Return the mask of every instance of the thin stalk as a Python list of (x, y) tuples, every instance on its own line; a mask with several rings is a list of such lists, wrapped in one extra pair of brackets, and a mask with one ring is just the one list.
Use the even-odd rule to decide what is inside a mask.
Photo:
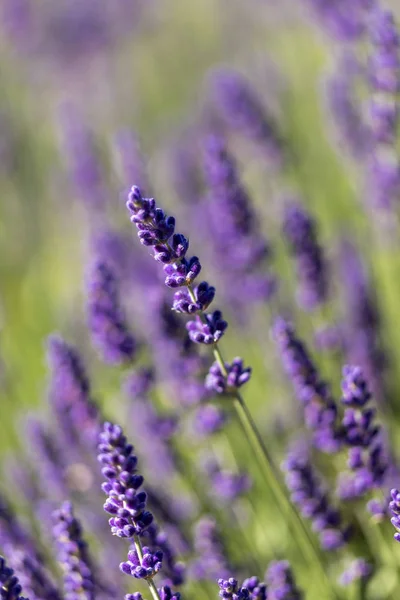
[[(153, 600), (161, 600), (159, 593), (155, 584), (152, 578), (148, 578), (150, 579), (146, 579), (149, 589), (153, 598)], [(138, 535), (134, 535), (134, 543), (137, 554), (140, 561), (141, 564), (143, 560), (143, 550), (142, 546), (141, 541)]]
[[(278, 504), (286, 509), (286, 515), (290, 518), (293, 529), (297, 533), (299, 542), (305, 555), (307, 556), (310, 566), (317, 564), (322, 577), (321, 585), (324, 580), (330, 589), (330, 583), (326, 573), (319, 554), (301, 518), (289, 498), (286, 490), (280, 480), (280, 474), (273, 461), (265, 445), (254, 421), (239, 391), (236, 391), (233, 395), (233, 401), (235, 409), (242, 427), (255, 455), (264, 478), (267, 484), (272, 490)], [(224, 377), (228, 375), (226, 370), (224, 361), (220, 350), (216, 344), (213, 345), (213, 353), (216, 360)], [(190, 285), (188, 291), (194, 303), (196, 302), (196, 298)], [(204, 315), (202, 312), (201, 316), (204, 321)]]

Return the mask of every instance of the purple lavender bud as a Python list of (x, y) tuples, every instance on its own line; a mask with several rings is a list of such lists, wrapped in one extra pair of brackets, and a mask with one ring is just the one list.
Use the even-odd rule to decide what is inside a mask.
[(221, 69), (211, 74), (211, 79), (213, 98), (220, 115), (231, 129), (238, 132), (255, 144), (276, 162), (281, 163), (283, 159), (282, 141), (273, 118), (269, 115), (247, 79), (239, 73), (231, 69)]
[(221, 468), (217, 461), (212, 459), (206, 458), (203, 467), (211, 483), (212, 488), (212, 492), (221, 502), (231, 502), (237, 499), (249, 490), (252, 485), (252, 481), (248, 474), (244, 472), (235, 473)]
[(154, 371), (150, 368), (142, 368), (135, 371), (131, 371), (127, 377), (125, 381), (124, 386), (125, 391), (129, 397), (134, 398), (138, 397), (142, 398), (147, 396), (154, 384), (155, 378)]
[(307, 0), (308, 3), (316, 18), (332, 37), (336, 38), (340, 41), (353, 41), (360, 37), (364, 32), (368, 15), (368, 11), (371, 5), (371, 0), (354, 0), (350, 6), (346, 0), (335, 0), (331, 2), (325, 2), (325, 0)]
[(137, 592), (131, 594), (127, 594), (124, 596), (124, 600), (143, 600), (143, 597), (141, 593)]
[(55, 511), (54, 516), (55, 523), (53, 533), (57, 543), (57, 559), (63, 570), (64, 576), (64, 587), (66, 600), (94, 600), (95, 596), (95, 584), (93, 576), (92, 565), (87, 545), (83, 538), (81, 525), (74, 515), (72, 509), (71, 503), (65, 501), (59, 510)]
[(150, 544), (153, 548), (157, 548), (161, 551), (163, 558), (162, 572), (161, 575), (164, 585), (178, 586), (183, 584), (185, 581), (185, 566), (182, 562), (178, 562), (176, 558), (176, 554), (173, 546), (170, 542), (166, 533), (159, 530), (157, 526), (153, 523), (146, 531), (144, 534), (145, 541)]
[(104, 506), (105, 511), (112, 515), (109, 521), (113, 535), (123, 538), (130, 538), (143, 532), (153, 521), (153, 515), (146, 510), (147, 493), (138, 491), (143, 482), (143, 477), (136, 473), (137, 458), (133, 453), (133, 446), (128, 444), (121, 427), (106, 422), (99, 436), (98, 459), (103, 466), (102, 473), (107, 480), (102, 486), (103, 491), (109, 496)]
[(352, 561), (346, 568), (344, 572), (340, 575), (339, 581), (342, 586), (347, 586), (356, 581), (363, 580), (367, 580), (371, 576), (373, 571), (372, 567), (365, 559), (361, 558), (357, 558)]
[(48, 361), (51, 369), (50, 398), (59, 423), (60, 432), (72, 440), (78, 439), (86, 444), (91, 444), (96, 442), (100, 426), (99, 410), (90, 396), (90, 386), (88, 378), (78, 352), (74, 347), (67, 344), (61, 337), (53, 335), (48, 339)]
[(27, 435), (30, 448), (35, 454), (37, 461), (36, 467), (42, 481), (46, 481), (47, 495), (64, 498), (68, 493), (67, 488), (66, 473), (67, 463), (65, 459), (65, 454), (59, 444), (57, 439), (45, 426), (43, 422), (30, 417), (26, 424)]
[(397, 531), (394, 535), (394, 539), (400, 543), (400, 492), (396, 489), (391, 489), (391, 500), (389, 504), (389, 510), (392, 515), (391, 522), (394, 527)]
[(195, 343), (199, 343), (208, 345), (217, 343), (222, 337), (225, 331), (228, 326), (227, 322), (223, 320), (221, 311), (217, 310), (212, 313), (204, 315), (205, 322), (204, 323), (198, 315), (194, 321), (189, 321), (186, 325), (189, 335), (190, 340)]
[(250, 600), (267, 600), (267, 587), (265, 583), (260, 581), (257, 577), (253, 576), (243, 581), (242, 587), (248, 589), (250, 596), (249, 595)]
[(190, 574), (193, 579), (215, 581), (221, 573), (224, 578), (228, 578), (231, 571), (231, 567), (226, 557), (225, 550), (216, 521), (212, 517), (204, 516), (197, 523), (195, 527), (194, 538), (194, 546), (196, 554), (196, 558), (190, 566)]
[(287, 561), (275, 561), (270, 563), (265, 577), (268, 589), (268, 600), (302, 600), (303, 596), (302, 592), (297, 588), (293, 574), (290, 565)]
[(195, 429), (196, 433), (206, 437), (221, 430), (227, 421), (227, 416), (225, 412), (219, 408), (211, 404), (207, 404), (205, 405), (201, 405), (197, 410), (195, 416)]
[(251, 376), (252, 370), (250, 367), (244, 369), (243, 360), (237, 356), (230, 364), (225, 362), (226, 377), (222, 372), (219, 364), (217, 361), (213, 363), (206, 378), (205, 385), (207, 389), (212, 390), (218, 393), (224, 393), (233, 394), (240, 387), (249, 381)]
[(362, 160), (368, 151), (370, 143), (370, 132), (362, 112), (362, 108), (357, 100), (355, 91), (358, 78), (365, 78), (364, 70), (353, 52), (346, 49), (335, 64), (334, 71), (327, 77), (325, 94), (327, 106), (333, 119), (338, 139), (340, 150), (345, 149), (356, 159)]
[(101, 207), (105, 204), (106, 198), (106, 193), (104, 185), (103, 168), (100, 163), (93, 133), (84, 123), (81, 115), (76, 111), (74, 107), (68, 106), (62, 108), (61, 120), (63, 153), (65, 157), (70, 178), (78, 193), (89, 208), (94, 207)]
[(296, 262), (298, 283), (298, 290), (297, 295), (299, 303), (304, 310), (313, 310), (328, 299), (328, 270), (321, 246), (318, 244), (316, 223), (313, 218), (299, 203), (291, 202), (286, 205), (283, 224), (283, 232), (289, 245)]
[(124, 573), (139, 579), (146, 579), (153, 578), (157, 572), (161, 570), (162, 566), (163, 553), (160, 551), (152, 552), (149, 547), (144, 546), (142, 549), (143, 555), (142, 560), (135, 549), (131, 549), (128, 553), (128, 561), (120, 563), (120, 570)]
[(383, 521), (387, 517), (388, 511), (388, 507), (386, 502), (382, 500), (380, 501), (376, 499), (371, 499), (367, 504), (367, 509), (371, 516), (373, 520), (379, 523)]
[(16, 575), (14, 575), (14, 570), (7, 566), (7, 565), (4, 557), (0, 555), (0, 590), (1, 598), (5, 600), (28, 600), (20, 595), (22, 590), (22, 588)]
[(31, 600), (61, 600), (62, 596), (52, 580), (49, 574), (43, 565), (33, 555), (29, 554), (22, 550), (12, 550), (10, 558), (14, 569), (18, 573), (22, 588)]
[[(248, 194), (241, 182), (235, 161), (227, 150), (224, 140), (216, 136), (210, 136), (205, 140), (203, 166), (208, 192), (202, 207), (203, 212), (206, 211), (207, 224), (212, 236), (214, 251), (218, 257), (217, 268), (219, 269), (218, 276), (222, 283), (226, 299), (234, 308), (239, 317), (251, 304), (270, 299), (275, 289), (275, 279), (267, 272), (272, 250), (259, 228), (259, 218), (254, 209)], [(236, 285), (241, 280), (241, 286)]]
[(220, 589), (219, 594), (220, 598), (227, 600), (247, 600), (250, 596), (249, 590), (245, 587), (239, 587), (237, 580), (232, 577), (226, 580), (222, 579), (223, 578), (218, 579), (218, 585)]
[(380, 426), (376, 423), (375, 412), (369, 405), (371, 397), (368, 386), (361, 369), (357, 367), (345, 366), (343, 370), (343, 378), (342, 385), (343, 395), (342, 402), (346, 406), (342, 421), (343, 439), (349, 449), (348, 454), (348, 466), (351, 473), (342, 473), (338, 483), (338, 494), (343, 498), (361, 497), (373, 489), (380, 487), (388, 468), (388, 460), (383, 444)]
[(158, 589), (159, 594), (160, 596), (160, 600), (180, 600), (181, 596), (182, 595), (178, 592), (173, 592), (169, 586), (162, 586), (164, 587)]
[(215, 288), (206, 282), (202, 282), (198, 286), (194, 288), (193, 292), (195, 299), (192, 298), (187, 290), (180, 290), (174, 293), (173, 309), (177, 312), (192, 314), (199, 312), (203, 312), (210, 305), (214, 298), (215, 294)]
[(288, 454), (283, 467), (286, 472), (286, 483), (290, 491), (293, 503), (297, 505), (302, 515), (312, 521), (313, 529), (318, 533), (322, 549), (330, 551), (337, 550), (345, 545), (349, 538), (350, 530), (342, 525), (342, 519), (340, 513), (332, 504), (325, 487), (322, 483), (312, 464), (307, 448), (303, 445), (296, 444)]
[(398, 199), (400, 187), (400, 170), (398, 154), (396, 144), (398, 113), (398, 103), (397, 94), (400, 88), (400, 41), (398, 31), (392, 14), (377, 6), (373, 9), (370, 21), (370, 38), (373, 45), (373, 49), (369, 62), (370, 83), (372, 88), (370, 107), (372, 146), (372, 152), (369, 159), (369, 194), (373, 205), (378, 208), (389, 209), (394, 206)]
[(133, 336), (129, 331), (125, 317), (120, 306), (116, 276), (110, 265), (103, 261), (97, 261), (91, 269), (88, 285), (88, 301), (87, 305), (88, 323), (94, 344), (99, 351), (104, 361), (114, 364), (121, 364), (133, 361), (138, 346)]
[(364, 407), (371, 398), (371, 395), (366, 381), (363, 376), (362, 369), (356, 366), (345, 365), (343, 368), (342, 393), (342, 401), (344, 405), (355, 408)]
[(304, 413), (306, 425), (314, 434), (313, 442), (316, 447), (322, 451), (329, 453), (335, 453), (340, 449), (342, 442), (341, 433), (336, 423), (337, 415), (337, 408), (326, 383), (321, 380), (304, 344), (296, 335), (293, 326), (282, 318), (278, 318), (273, 327), (273, 335), (278, 347), (283, 367), (291, 382), (297, 397), (304, 407)]

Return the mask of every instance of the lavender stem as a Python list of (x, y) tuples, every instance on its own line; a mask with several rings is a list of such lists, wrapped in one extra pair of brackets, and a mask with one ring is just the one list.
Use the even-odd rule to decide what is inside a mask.
[[(133, 537), (135, 549), (137, 553), (137, 554), (141, 564), (143, 560), (143, 550), (141, 541), (139, 536), (138, 535), (134, 535)], [(159, 593), (155, 584), (152, 578), (148, 578), (150, 579), (146, 579), (149, 589), (152, 595), (154, 600), (161, 600)]]
[[(280, 480), (280, 475), (262, 439), (261, 435), (239, 390), (236, 390), (233, 395), (233, 401), (236, 412), (242, 427), (251, 446), (264, 478), (268, 486), (271, 487), (279, 506), (286, 507), (289, 516), (294, 530), (299, 535), (299, 539), (305, 553), (309, 560), (311, 565), (316, 561), (325, 581), (327, 578), (324, 568), (321, 562), (319, 554), (298, 513), (286, 495), (285, 490)], [(228, 375), (222, 355), (217, 343), (213, 344), (213, 353), (216, 360), (224, 377)], [(193, 302), (197, 301), (191, 285), (187, 285), (188, 292)]]

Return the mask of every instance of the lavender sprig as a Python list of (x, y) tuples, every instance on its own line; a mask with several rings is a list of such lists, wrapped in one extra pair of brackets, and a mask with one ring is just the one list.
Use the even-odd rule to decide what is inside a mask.
[(334, 400), (327, 385), (321, 378), (303, 342), (298, 338), (292, 325), (283, 318), (278, 318), (273, 327), (273, 336), (278, 346), (284, 369), (290, 379), (297, 397), (304, 407), (305, 421), (307, 426), (314, 434), (313, 440), (316, 447), (324, 452), (335, 453), (340, 449), (342, 442), (339, 430), (337, 426), (337, 408)]
[(326, 489), (315, 470), (307, 449), (303, 444), (296, 444), (289, 452), (283, 466), (287, 474), (286, 480), (293, 502), (298, 505), (302, 514), (306, 518), (311, 519), (314, 531), (318, 533), (321, 545), (324, 550), (332, 551), (343, 547), (348, 541), (351, 530), (343, 525), (340, 513), (333, 505)]
[(389, 504), (389, 509), (392, 515), (391, 522), (396, 531), (394, 535), (394, 539), (400, 543), (400, 493), (398, 489), (391, 489), (391, 500)]
[(0, 555), (0, 595), (2, 599), (7, 600), (29, 600), (20, 595), (22, 588), (17, 577), (14, 573), (13, 569), (7, 566), (6, 562), (4, 557)]
[(341, 498), (354, 498), (361, 497), (382, 485), (388, 466), (388, 462), (380, 433), (381, 429), (375, 420), (376, 413), (375, 409), (370, 407), (371, 396), (368, 385), (359, 367), (346, 365), (343, 369), (342, 392), (342, 402), (345, 408), (342, 424), (344, 441), (348, 448), (348, 465), (350, 472), (342, 474), (339, 480), (338, 491)]
[(369, 62), (370, 82), (372, 93), (370, 106), (372, 149), (369, 159), (370, 198), (374, 207), (386, 210), (394, 208), (398, 201), (400, 189), (400, 166), (396, 142), (399, 107), (397, 95), (400, 89), (400, 43), (399, 34), (392, 13), (384, 10), (378, 4), (372, 11), (369, 30), (370, 37), (373, 47)]
[(106, 422), (99, 437), (98, 460), (103, 465), (102, 472), (106, 480), (101, 487), (108, 497), (104, 505), (104, 510), (112, 515), (109, 521), (113, 535), (134, 540), (134, 548), (128, 554), (128, 560), (120, 564), (121, 571), (134, 577), (146, 579), (154, 600), (160, 600), (159, 594), (153, 580), (154, 575), (161, 568), (162, 558), (162, 552), (156, 551), (155, 553), (147, 549), (145, 553), (139, 536), (153, 523), (153, 514), (146, 509), (147, 494), (143, 491), (138, 491), (142, 485), (143, 477), (136, 472), (137, 458), (133, 453), (133, 446), (129, 444), (120, 427), (111, 423)]
[(129, 330), (119, 301), (116, 275), (111, 266), (104, 261), (99, 260), (91, 267), (88, 285), (88, 301), (87, 308), (89, 329), (91, 333), (93, 341), (104, 361), (113, 364), (123, 364), (130, 363), (136, 354), (137, 344), (132, 334)]
[(274, 119), (269, 115), (247, 79), (238, 72), (228, 69), (220, 69), (212, 74), (211, 80), (213, 96), (216, 106), (221, 116), (233, 131), (237, 131), (252, 142), (276, 163), (283, 164), (283, 145), (281, 137)]
[(290, 565), (287, 561), (275, 561), (270, 564), (266, 573), (266, 580), (268, 588), (268, 596), (269, 600), (302, 600), (303, 596), (302, 592), (297, 587)]
[(54, 514), (55, 525), (53, 531), (57, 543), (58, 561), (63, 570), (64, 576), (64, 587), (66, 600), (94, 600), (95, 596), (95, 585), (91, 561), (89, 555), (87, 545), (83, 538), (81, 525), (74, 515), (71, 503), (65, 502)]
[(317, 239), (317, 230), (316, 223), (313, 218), (299, 202), (288, 202), (285, 208), (283, 226), (283, 232), (296, 262), (298, 285), (297, 297), (300, 306), (306, 310), (312, 311), (326, 301), (328, 296), (328, 269), (323, 251)]
[[(133, 185), (127, 203), (127, 207), (131, 214), (131, 220), (138, 228), (138, 236), (142, 244), (152, 248), (154, 259), (164, 265), (165, 283), (170, 288), (186, 287), (193, 303), (198, 301), (191, 286), (202, 269), (198, 257), (186, 258), (189, 242), (184, 235), (175, 233), (175, 219), (166, 215), (164, 211), (156, 206), (155, 200), (142, 197), (140, 189)], [(317, 553), (299, 516), (293, 506), (287, 498), (279, 471), (273, 462), (254, 421), (238, 389), (232, 395), (234, 405), (241, 423), (259, 463), (267, 484), (272, 487), (280, 507), (288, 507), (290, 517), (299, 535), (297, 540), (302, 544), (312, 563), (317, 563), (322, 577), (326, 576)], [(198, 343), (211, 343), (210, 336), (214, 338), (213, 351), (216, 360), (224, 377), (228, 376), (223, 358), (217, 343), (228, 326), (223, 320), (221, 311), (214, 311), (214, 313), (197, 315), (196, 321), (189, 321), (187, 325), (188, 331), (197, 339), (191, 338)]]

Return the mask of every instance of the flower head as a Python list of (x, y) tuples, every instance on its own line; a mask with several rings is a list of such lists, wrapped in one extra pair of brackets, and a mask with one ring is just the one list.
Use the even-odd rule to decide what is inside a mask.
[(102, 472), (107, 481), (102, 485), (102, 489), (108, 496), (103, 509), (113, 516), (109, 520), (112, 533), (118, 537), (129, 538), (142, 533), (153, 521), (153, 515), (146, 508), (147, 494), (142, 491), (138, 491), (143, 482), (143, 477), (136, 472), (137, 458), (133, 453), (133, 446), (128, 443), (120, 426), (106, 422), (99, 437), (98, 460), (103, 465)]
[(54, 516), (55, 525), (53, 531), (57, 543), (58, 561), (63, 570), (64, 576), (65, 599), (69, 600), (93, 600), (95, 597), (95, 585), (91, 561), (89, 555), (87, 545), (83, 538), (81, 525), (74, 515), (71, 503), (65, 501), (59, 510), (55, 511)]
[(4, 557), (0, 555), (0, 588), (1, 598), (7, 600), (27, 600), (20, 595), (22, 590), (21, 586), (18, 579), (14, 573), (13, 569), (7, 566), (6, 562)]

